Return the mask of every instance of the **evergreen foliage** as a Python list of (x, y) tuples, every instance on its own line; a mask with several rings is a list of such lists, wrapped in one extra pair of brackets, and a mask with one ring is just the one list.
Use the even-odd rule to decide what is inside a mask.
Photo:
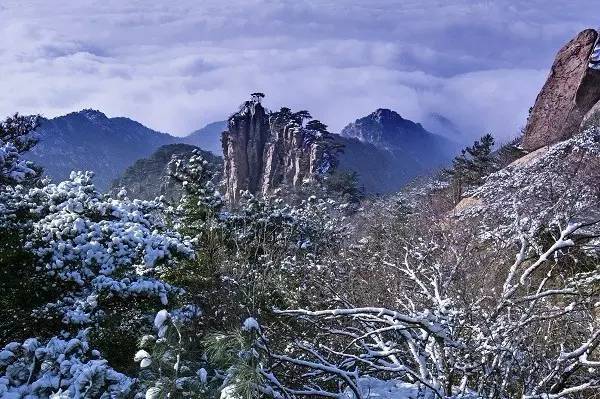
[(495, 154), (493, 153), (494, 139), (491, 134), (486, 134), (479, 140), (474, 142), (473, 145), (462, 150), (460, 155), (454, 158), (451, 169), (445, 170), (445, 174), (450, 177), (453, 188), (453, 195), (455, 203), (459, 202), (465, 191), (482, 183), (484, 177), (490, 174), (498, 169), (497, 160)]

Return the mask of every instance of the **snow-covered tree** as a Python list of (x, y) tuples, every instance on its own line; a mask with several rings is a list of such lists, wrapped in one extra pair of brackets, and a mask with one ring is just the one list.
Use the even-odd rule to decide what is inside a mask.
[[(92, 183), (92, 173), (73, 172), (69, 180), (56, 184), (27, 178), (37, 171), (32, 167), (22, 175), (12, 173), (15, 169), (10, 167), (9, 183), (0, 187), (0, 243), (6, 250), (0, 256), (0, 271), (9, 278), (0, 283), (10, 296), (3, 295), (2, 337), (2, 341), (21, 340), (30, 341), (29, 337), (38, 337), (40, 345), (47, 345), (86, 333), (95, 344), (99, 344), (115, 361), (133, 349), (118, 340), (124, 336), (135, 342), (140, 328), (149, 324), (145, 317), (168, 303), (169, 296), (180, 290), (161, 280), (161, 275), (176, 259), (194, 257), (191, 245), (180, 235), (168, 230), (161, 215), (162, 207), (158, 202), (130, 200), (121, 192), (117, 199), (98, 193)], [(27, 119), (15, 118), (3, 125), (3, 135), (8, 146), (16, 149), (16, 157), (9, 160), (16, 165), (25, 165), (18, 156), (31, 147), (31, 130), (35, 125)], [(21, 359), (11, 356), (5, 372), (10, 384), (25, 392), (32, 389), (33, 377), (13, 382), (9, 374)], [(41, 368), (39, 379), (46, 379), (51, 369)], [(60, 378), (53, 385), (55, 394), (62, 387)], [(31, 358), (33, 370), (37, 373), (36, 358)], [(84, 355), (77, 351), (73, 356)]]
[(20, 157), (22, 154), (32, 148), (37, 143), (37, 136), (34, 131), (37, 126), (37, 116), (23, 116), (17, 114), (0, 122), (0, 188), (10, 184), (21, 183), (28, 179), (36, 177), (39, 171), (29, 162)]

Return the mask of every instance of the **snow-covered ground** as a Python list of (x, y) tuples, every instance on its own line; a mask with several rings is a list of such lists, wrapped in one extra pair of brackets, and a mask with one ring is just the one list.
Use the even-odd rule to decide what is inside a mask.
[[(437, 397), (431, 390), (427, 390), (423, 385), (420, 386), (393, 380), (386, 381), (371, 377), (366, 377), (359, 380), (359, 387), (364, 398), (373, 399), (433, 399)], [(456, 399), (477, 399), (477, 395), (466, 393), (458, 394), (452, 397)], [(346, 394), (347, 399), (356, 399), (356, 395), (351, 391), (347, 389)]]

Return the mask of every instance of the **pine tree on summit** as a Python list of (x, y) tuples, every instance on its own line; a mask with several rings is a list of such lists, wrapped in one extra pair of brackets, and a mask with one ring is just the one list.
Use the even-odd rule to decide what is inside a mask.
[(256, 92), (251, 94), (252, 100), (253, 101), (257, 103), (260, 103), (261, 101), (265, 96), (265, 94), (260, 92)]
[(460, 155), (454, 158), (452, 168), (444, 171), (451, 179), (453, 192), (453, 199), (456, 204), (460, 201), (465, 190), (471, 187), (479, 185), (482, 183), (484, 177), (498, 170), (497, 159), (493, 152), (494, 140), (492, 134), (486, 134), (472, 144), (473, 145), (462, 150)]

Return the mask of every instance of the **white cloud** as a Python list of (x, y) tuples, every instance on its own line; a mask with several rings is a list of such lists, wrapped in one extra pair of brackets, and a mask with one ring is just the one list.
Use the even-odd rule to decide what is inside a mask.
[(538, 1), (405, 0), (401, 2), (378, 0), (262, 1), (258, 0), (153, 2), (141, 1), (23, 1), (5, 0), (0, 8), (0, 37), (4, 38), (0, 53), (0, 114), (40, 112), (50, 117), (86, 107), (98, 108), (111, 116), (125, 115), (157, 129), (183, 135), (209, 122), (226, 118), (249, 93), (258, 89), (267, 93), (267, 105), (307, 109), (337, 131), (348, 122), (379, 107), (389, 107), (416, 121), (432, 112), (440, 112), (474, 135), (490, 129), (503, 138), (516, 133), (540, 87), (557, 48), (593, 20), (592, 1), (554, 2)]

